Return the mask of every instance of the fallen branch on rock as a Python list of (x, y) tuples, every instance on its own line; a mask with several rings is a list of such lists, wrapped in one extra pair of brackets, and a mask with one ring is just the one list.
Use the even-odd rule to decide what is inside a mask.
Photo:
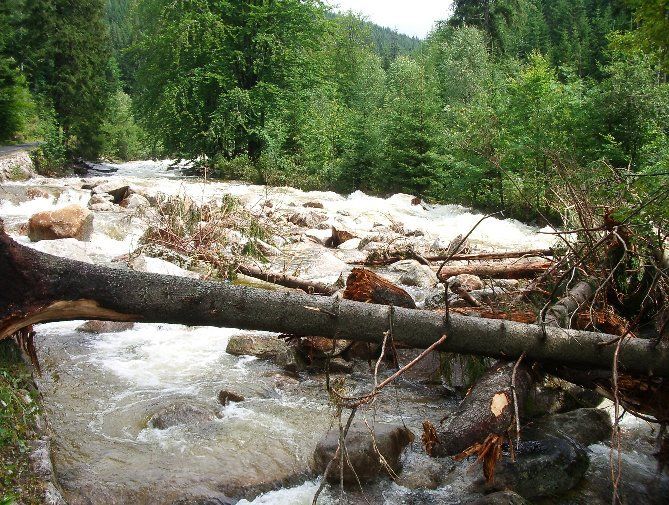
[(448, 278), (462, 274), (470, 274), (488, 278), (503, 279), (512, 279), (533, 278), (540, 275), (552, 266), (553, 262), (545, 259), (528, 260), (516, 261), (512, 263), (504, 262), (492, 262), (442, 266), (438, 276), (442, 282), (447, 280)]
[[(547, 257), (553, 256), (553, 251), (550, 249), (533, 249), (535, 250), (495, 252), (485, 252), (465, 254), (457, 254), (450, 256), (446, 254), (432, 255), (427, 255), (421, 256), (430, 262), (436, 262), (448, 260), (451, 261), (483, 261), (524, 258)], [(379, 266), (388, 265), (406, 259), (410, 258), (410, 256), (393, 255), (385, 258), (371, 258), (361, 261), (352, 261), (348, 264), (370, 266)]]
[(332, 295), (337, 292), (337, 287), (329, 284), (313, 281), (309, 281), (296, 277), (285, 274), (267, 272), (256, 266), (248, 265), (239, 265), (237, 268), (238, 272), (244, 275), (262, 280), (271, 283), (290, 288), (299, 289), (309, 294)]

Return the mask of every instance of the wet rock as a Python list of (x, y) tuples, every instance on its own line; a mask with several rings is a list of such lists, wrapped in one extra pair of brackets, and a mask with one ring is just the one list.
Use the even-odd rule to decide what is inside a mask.
[(93, 229), (93, 215), (89, 210), (77, 205), (70, 205), (57, 210), (41, 212), (33, 215), (29, 221), (29, 226), (28, 235), (31, 241), (36, 242), (42, 240), (50, 240), (68, 238), (73, 238), (84, 241), (90, 239)]
[(585, 389), (579, 386), (561, 381), (554, 382), (553, 381), (542, 384), (536, 384), (530, 391), (527, 399), (525, 403), (525, 414), (526, 418), (535, 418), (568, 411), (584, 407), (596, 407), (601, 403), (602, 397), (593, 391)]
[(125, 198), (121, 201), (119, 205), (124, 208), (131, 210), (148, 207), (151, 205), (147, 198), (139, 194), (135, 193), (131, 193)]
[(399, 275), (398, 279), (400, 283), (409, 286), (424, 287), (429, 288), (435, 286), (438, 282), (437, 276), (430, 267), (421, 264), (415, 260), (403, 260), (390, 265), (390, 271)]
[(425, 309), (430, 309), (445, 308), (445, 290), (443, 284), (439, 284), (431, 289), (426, 293), (423, 305)]
[(201, 276), (197, 273), (183, 269), (171, 262), (158, 258), (151, 257), (141, 254), (129, 261), (129, 266), (136, 271), (183, 277), (193, 278), (197, 279)]
[[(343, 476), (345, 485), (357, 485), (356, 475), (361, 482), (369, 482), (386, 473), (379, 460), (379, 456), (375, 450), (372, 436), (364, 423), (354, 422), (349, 431), (345, 440), (347, 450), (351, 464), (345, 462)], [(414, 437), (410, 430), (400, 425), (377, 423), (374, 427), (374, 437), (379, 453), (384, 457), (388, 464), (397, 475), (401, 470), (401, 461), (400, 457), (405, 447), (413, 441)], [(318, 442), (314, 455), (314, 471), (322, 475), (336, 451), (339, 435), (338, 429), (332, 429), (328, 434)], [(337, 461), (332, 466), (327, 478), (329, 483), (339, 483), (341, 473)]]
[(299, 211), (288, 216), (288, 222), (302, 227), (309, 228), (318, 228), (320, 224), (324, 223), (327, 219), (327, 215), (313, 211)]
[(459, 275), (449, 278), (448, 281), (449, 286), (454, 289), (461, 288), (469, 292), (483, 289), (485, 285), (479, 276), (468, 274), (459, 274)]
[(276, 354), (276, 355), (271, 358), (273, 362), (290, 372), (299, 372), (304, 370), (308, 367), (306, 361), (296, 348), (287, 345)]
[(511, 461), (509, 453), (497, 464), (494, 481), (486, 487), (496, 490), (512, 490), (529, 500), (548, 497), (560, 496), (576, 486), (583, 478), (588, 468), (589, 459), (585, 448), (575, 442), (560, 438), (548, 438), (540, 441), (521, 441), (515, 453), (515, 461)]
[(0, 182), (9, 181), (24, 181), (36, 175), (35, 172), (33, 163), (31, 158), (27, 151), (21, 150), (10, 153), (0, 155)]
[(26, 196), (28, 199), (49, 198), (51, 197), (50, 193), (40, 188), (31, 187), (26, 190)]
[(345, 360), (341, 358), (332, 358), (329, 363), (329, 368), (330, 372), (335, 373), (350, 373), (353, 369), (353, 363)]
[(299, 379), (288, 374), (283, 373), (279, 374), (272, 375), (275, 387), (280, 390), (290, 389), (299, 385)]
[(216, 414), (210, 409), (193, 404), (184, 402), (176, 402), (160, 410), (152, 415), (147, 423), (150, 427), (161, 430), (167, 429), (174, 426), (181, 425), (194, 425), (212, 421), (216, 418)]
[(321, 245), (325, 245), (327, 241), (331, 238), (331, 231), (328, 230), (310, 229), (304, 232), (304, 236), (308, 239)]
[(32, 248), (39, 251), (57, 256), (88, 263), (94, 263), (93, 259), (89, 256), (85, 243), (73, 238), (68, 239), (44, 240), (31, 244)]
[[(621, 504), (648, 505), (666, 505), (669, 494), (669, 474), (657, 472), (657, 463), (653, 457), (636, 451), (631, 452), (623, 451), (621, 455), (621, 479), (618, 489)], [(605, 505), (611, 503), (612, 495), (610, 458), (610, 447), (603, 444), (596, 444), (589, 447), (590, 453), (590, 466), (581, 484), (565, 496), (561, 502), (577, 505)]]
[(101, 203), (89, 205), (89, 209), (92, 211), (97, 212), (108, 212), (117, 210), (113, 203), (109, 202), (105, 202), (107, 203)]
[[(441, 364), (440, 353), (437, 351), (433, 351), (402, 375), (406, 379), (418, 381), (425, 384), (442, 384), (441, 371)], [(410, 362), (419, 356), (424, 351), (421, 349), (398, 349), (397, 352), (400, 364), (405, 364)]]
[(218, 394), (218, 400), (223, 406), (227, 405), (231, 402), (240, 402), (246, 400), (243, 396), (234, 392), (227, 390), (221, 390)]
[(607, 439), (611, 436), (612, 423), (609, 415), (605, 410), (594, 408), (583, 408), (545, 417), (533, 422), (522, 431), (523, 436), (532, 439), (538, 439), (547, 436), (567, 437), (585, 446)]
[(416, 453), (410, 452), (408, 457), (404, 463), (402, 472), (396, 482), (400, 486), (410, 489), (428, 489), (433, 490), (443, 485), (445, 476), (448, 472), (446, 460), (439, 458), (432, 458), (423, 453)]
[(116, 181), (113, 180), (96, 185), (92, 190), (93, 195), (99, 195), (110, 194), (115, 204), (119, 204), (130, 195), (132, 191), (129, 185), (125, 184), (121, 181)]
[(337, 248), (341, 250), (357, 250), (361, 242), (361, 238), (352, 238), (340, 244)]
[(282, 353), (286, 353), (289, 347), (285, 341), (278, 338), (274, 335), (258, 333), (258, 334), (243, 333), (230, 338), (226, 350), (228, 354), (239, 356), (246, 355), (255, 356), (262, 359), (270, 359), (275, 358)]
[(500, 492), (495, 492), (467, 503), (467, 505), (530, 505), (528, 501), (521, 496), (511, 491), (498, 491)]
[(443, 385), (453, 391), (464, 394), (485, 372), (492, 364), (494, 360), (479, 356), (454, 353), (440, 353), (441, 367), (441, 374)]
[(85, 332), (98, 334), (105, 333), (113, 333), (122, 332), (133, 328), (135, 323), (131, 322), (107, 321), (90, 320), (77, 327), (75, 331), (81, 332)]
[(278, 248), (260, 239), (256, 239), (254, 242), (255, 246), (263, 255), (268, 256), (280, 256), (281, 252)]
[(323, 203), (322, 203), (318, 201), (311, 201), (303, 204), (303, 207), (307, 208), (311, 208), (322, 209), (324, 208)]
[(54, 472), (50, 454), (51, 452), (49, 439), (46, 437), (30, 442), (32, 451), (29, 456), (32, 472), (41, 479), (45, 481), (49, 481), (54, 477)]

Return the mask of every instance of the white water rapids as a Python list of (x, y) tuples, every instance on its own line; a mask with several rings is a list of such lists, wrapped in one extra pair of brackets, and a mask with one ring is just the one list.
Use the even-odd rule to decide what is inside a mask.
[[(39, 325), (38, 350), (45, 376), (37, 380), (51, 429), (54, 466), (65, 496), (71, 504), (152, 503), (229, 503), (231, 493), (244, 504), (309, 504), (320, 481), (306, 474), (315, 444), (332, 424), (332, 414), (321, 376), (291, 378), (275, 365), (255, 358), (231, 356), (225, 352), (228, 339), (240, 330), (137, 323), (133, 329), (115, 333), (92, 334), (76, 331), (81, 321)], [(302, 211), (306, 202), (320, 202), (327, 217), (323, 227), (336, 226), (364, 237), (398, 224), (427, 244), (446, 244), (458, 235), (467, 233), (483, 215), (457, 205), (412, 205), (412, 196), (399, 194), (383, 199), (358, 192), (345, 196), (330, 192), (304, 192), (291, 188), (274, 188), (227, 182), (208, 182), (182, 176), (165, 162), (142, 161), (110, 166), (119, 171), (104, 178), (119, 181), (150, 198), (159, 194), (186, 195), (203, 204), (231, 193), (253, 211), (271, 202), (273, 211), (292, 209)], [(0, 190), (0, 214), (13, 237), (25, 244), (48, 253), (113, 266), (115, 258), (133, 252), (147, 225), (142, 217), (124, 210), (95, 213), (93, 237), (87, 243), (69, 239), (31, 243), (19, 230), (32, 214), (76, 203), (86, 207), (91, 197), (91, 189), (82, 189), (82, 178), (32, 180), (21, 183), (6, 183)], [(405, 423), (418, 435), (423, 418), (436, 422), (455, 405), (455, 400), (436, 391), (403, 381), (367, 417)], [(350, 269), (344, 260), (360, 256), (361, 251), (330, 251), (304, 240), (281, 247), (283, 255), (272, 262), (274, 266), (299, 264), (300, 276), (331, 282)], [(483, 250), (548, 248), (553, 237), (518, 221), (491, 217), (483, 221), (469, 238), (470, 246)], [(460, 503), (467, 497), (464, 473), (457, 469), (448, 483), (433, 491), (414, 491), (390, 482), (378, 485), (369, 492), (373, 503)], [(215, 421), (160, 430), (147, 426), (148, 417), (166, 405), (185, 400), (216, 412)], [(652, 480), (649, 460), (630, 446), (628, 466)], [(216, 396), (222, 388), (241, 394), (247, 400), (222, 407)], [(632, 423), (627, 428), (631, 436), (643, 437), (638, 448), (649, 450), (648, 428)], [(148, 268), (157, 273), (180, 273), (179, 267), (158, 261)], [(47, 193), (31, 200), (24, 197), (25, 188), (38, 186)], [(325, 492), (323, 504), (336, 502), (337, 491)], [(419, 467), (424, 464), (417, 460), (406, 463)], [(592, 448), (597, 455), (608, 449)], [(367, 379), (361, 375), (357, 379), (362, 385)]]

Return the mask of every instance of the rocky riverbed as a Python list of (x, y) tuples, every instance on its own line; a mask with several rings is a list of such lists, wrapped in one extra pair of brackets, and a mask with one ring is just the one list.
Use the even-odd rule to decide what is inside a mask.
[[(38, 378), (52, 450), (39, 453), (53, 462), (54, 481), (63, 498), (70, 504), (310, 503), (320, 483), (323, 461), (329, 461), (338, 428), (322, 370), (302, 367), (292, 348), (272, 334), (226, 329), (149, 324), (115, 325), (76, 321), (37, 326), (37, 348), (44, 374)], [(423, 252), (441, 252), (459, 235), (466, 234), (483, 216), (460, 206), (426, 204), (407, 194), (378, 199), (359, 192), (344, 196), (333, 193), (205, 181), (184, 176), (165, 162), (137, 162), (101, 166), (88, 177), (7, 182), (0, 187), (0, 215), (13, 238), (42, 251), (82, 261), (175, 275), (208, 275), (148, 254), (133, 255), (152, 220), (152, 210), (162, 195), (182, 195), (202, 205), (212, 205), (232, 194), (255, 216), (270, 223), (271, 234), (263, 240), (264, 268), (313, 281), (332, 283), (346, 279), (354, 261), (364, 260), (369, 253), (403, 244)], [(500, 464), (494, 484), (485, 485), (473, 460), (432, 459), (425, 454), (420, 439), (424, 419), (436, 424), (454, 410), (467, 383), (468, 361), (449, 366), (445, 375), (443, 357), (432, 356), (358, 414), (350, 436), (351, 457), (367, 470), (361, 488), (349, 485), (345, 494), (351, 503), (395, 504), (518, 503), (611, 503), (610, 452), (611, 407), (599, 399), (554, 385), (533, 392), (533, 417), (515, 463)], [(652, 457), (657, 427), (626, 415), (622, 421), (622, 476), (619, 490), (623, 503), (667, 503), (669, 480)], [(467, 241), (471, 250), (507, 250), (547, 248), (551, 237), (519, 221), (490, 218), (481, 223)], [(413, 259), (376, 269), (378, 273), (406, 289), (422, 308), (442, 306), (444, 290), (431, 269)], [(332, 369), (334, 379), (352, 394), (368, 391), (374, 384), (368, 361), (347, 356)], [(395, 475), (394, 481), (379, 467), (365, 421), (376, 430), (378, 443)], [(480, 298), (514, 283), (485, 284), (470, 278), (472, 294)], [(333, 227), (353, 235), (335, 248), (325, 246)], [(337, 483), (326, 487), (318, 503), (336, 503), (340, 496)], [(416, 354), (407, 350), (400, 353), (401, 364)], [(233, 240), (244, 243), (249, 238), (237, 233)], [(383, 377), (393, 371), (382, 367)]]

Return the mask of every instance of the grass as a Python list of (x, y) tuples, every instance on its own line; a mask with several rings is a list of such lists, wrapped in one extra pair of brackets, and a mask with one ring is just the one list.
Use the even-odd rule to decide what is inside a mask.
[(219, 278), (234, 278), (236, 269), (243, 257), (252, 257), (264, 261), (264, 257), (258, 246), (258, 241), (270, 240), (272, 233), (272, 224), (266, 216), (254, 214), (245, 208), (237, 198), (225, 194), (218, 203), (199, 204), (187, 196), (161, 196), (154, 206), (148, 211), (151, 224), (141, 241), (140, 252), (175, 262), (183, 268), (191, 269), (199, 264)]
[(24, 363), (14, 342), (7, 339), (0, 343), (0, 505), (8, 505), (16, 503), (27, 505), (39, 504), (43, 502), (42, 484), (31, 470), (29, 458), (30, 447), (29, 442), (36, 434), (36, 417), (38, 413), (37, 393), (28, 367)]

